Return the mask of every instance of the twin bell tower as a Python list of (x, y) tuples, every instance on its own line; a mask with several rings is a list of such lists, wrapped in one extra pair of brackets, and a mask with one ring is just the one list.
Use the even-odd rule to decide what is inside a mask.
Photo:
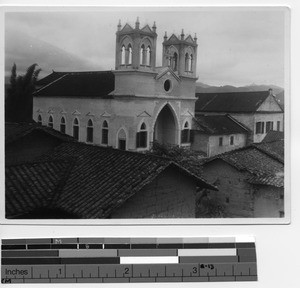
[[(155, 21), (152, 27), (146, 25), (142, 27), (140, 25), (139, 18), (137, 18), (134, 28), (127, 23), (122, 27), (120, 20), (118, 23), (116, 35), (116, 56), (115, 69), (118, 71), (127, 71), (132, 70), (151, 73), (152, 72), (157, 72), (157, 68), (162, 68), (160, 67), (156, 67), (156, 51), (157, 35), (156, 31), (157, 27)], [(196, 78), (197, 48), (197, 41), (196, 34), (194, 38), (189, 35), (185, 36), (183, 29), (179, 36), (172, 34), (169, 38), (166, 31), (163, 40), (163, 44), (162, 67), (169, 67), (171, 69), (180, 77)]]

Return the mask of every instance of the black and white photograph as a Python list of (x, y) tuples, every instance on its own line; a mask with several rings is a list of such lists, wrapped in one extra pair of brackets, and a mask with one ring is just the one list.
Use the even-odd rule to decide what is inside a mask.
[(5, 216), (7, 220), (83, 219), (120, 220), (137, 219), (181, 221), (180, 219), (196, 221), (231, 219), (270, 219), (276, 222), (289, 217), (290, 188), (287, 184), (289, 177), (284, 161), (289, 161), (285, 148), (289, 142), (289, 42), (290, 11), (284, 7), (205, 7), (158, 8), (100, 7), (93, 9), (76, 8), (28, 9), (25, 7), (5, 12), (4, 43), (5, 69), (5, 176)]

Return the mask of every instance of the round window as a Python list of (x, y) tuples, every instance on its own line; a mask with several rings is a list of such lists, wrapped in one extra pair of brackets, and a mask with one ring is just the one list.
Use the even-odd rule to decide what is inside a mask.
[(165, 80), (164, 84), (164, 88), (167, 93), (171, 88), (171, 82), (168, 78), (167, 80)]

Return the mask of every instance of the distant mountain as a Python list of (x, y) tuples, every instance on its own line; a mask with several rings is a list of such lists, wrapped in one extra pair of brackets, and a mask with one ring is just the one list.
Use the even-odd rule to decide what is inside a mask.
[(28, 67), (34, 63), (37, 63), (42, 70), (39, 77), (41, 78), (52, 72), (52, 68), (56, 71), (75, 71), (98, 70), (102, 68), (92, 63), (87, 63), (87, 61), (79, 57), (39, 39), (19, 32), (18, 29), (5, 34), (5, 66), (6, 76), (9, 77), (11, 69), (15, 62), (17, 66), (17, 73), (24, 73)]
[(239, 92), (262, 91), (266, 91), (271, 88), (272, 90), (273, 88), (273, 93), (276, 95), (284, 91), (285, 90), (281, 87), (274, 85), (260, 85), (252, 84), (250, 85), (237, 87), (229, 85), (221, 86), (211, 86), (197, 81), (196, 86), (196, 92), (199, 93), (212, 93)]

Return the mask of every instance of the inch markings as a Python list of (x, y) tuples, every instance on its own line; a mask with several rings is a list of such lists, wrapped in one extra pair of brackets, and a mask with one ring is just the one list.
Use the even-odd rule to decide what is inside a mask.
[(66, 238), (44, 239), (2, 239), (1, 280), (2, 284), (19, 283), (117, 283), (140, 282), (186, 282), (239, 281), (257, 281), (257, 269), (255, 244), (254, 239), (247, 237), (247, 241), (242, 241), (233, 237), (205, 237), (201, 238)]

